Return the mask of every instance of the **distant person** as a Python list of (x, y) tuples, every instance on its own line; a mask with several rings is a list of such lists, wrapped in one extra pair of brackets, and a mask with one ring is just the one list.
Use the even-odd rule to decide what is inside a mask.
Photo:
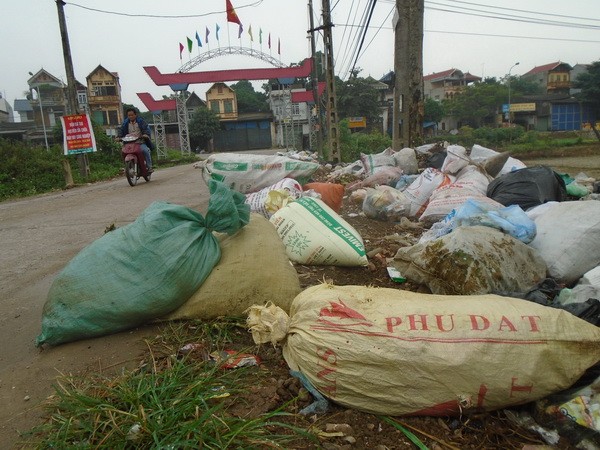
[(145, 141), (139, 145), (144, 155), (147, 168), (149, 173), (153, 172), (151, 156), (151, 151), (152, 143), (150, 137), (151, 132), (148, 123), (143, 118), (138, 117), (136, 109), (131, 107), (126, 110), (127, 117), (121, 126), (119, 136), (123, 137), (127, 135), (131, 135), (137, 138), (141, 138)]

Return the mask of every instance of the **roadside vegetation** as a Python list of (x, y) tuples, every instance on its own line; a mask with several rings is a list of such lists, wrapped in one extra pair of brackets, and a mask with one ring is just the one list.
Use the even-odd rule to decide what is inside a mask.
[[(46, 422), (22, 437), (27, 448), (216, 448), (293, 448), (295, 443), (316, 442), (316, 438), (309, 432), (292, 424), (291, 415), (282, 409), (293, 408), (293, 404), (284, 404), (280, 409), (250, 418), (239, 417), (239, 398), (242, 393), (261, 383), (261, 379), (272, 375), (256, 366), (228, 368), (212, 356), (252, 342), (240, 335), (249, 336), (243, 321), (231, 319), (209, 322), (196, 321), (181, 323), (172, 322), (163, 326), (161, 334), (147, 342), (149, 351), (137, 368), (112, 375), (88, 374), (79, 377), (63, 376), (58, 378), (54, 396), (49, 397), (44, 406), (47, 416)], [(244, 352), (245, 348), (235, 348), (235, 352)]]
[[(122, 172), (122, 163), (119, 145), (107, 136), (97, 140), (98, 152), (87, 154), (89, 162), (90, 174), (85, 179), (80, 173), (76, 156), (63, 156), (61, 145), (52, 145), (48, 151), (44, 146), (34, 145), (23, 142), (0, 139), (0, 201), (36, 195), (65, 188), (65, 181), (63, 161), (68, 161), (75, 186), (114, 178), (120, 176)], [(158, 160), (154, 152), (153, 159), (156, 167), (164, 167), (196, 161), (198, 157), (194, 154), (185, 157), (179, 150), (169, 150), (166, 159)], [(105, 133), (99, 132), (95, 136), (101, 136)]]

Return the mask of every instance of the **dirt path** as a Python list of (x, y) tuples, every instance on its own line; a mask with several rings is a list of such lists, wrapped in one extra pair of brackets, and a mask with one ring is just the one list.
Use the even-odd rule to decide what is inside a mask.
[(19, 438), (18, 431), (25, 431), (38, 424), (41, 411), (38, 405), (52, 393), (52, 384), (58, 373), (73, 373), (90, 368), (102, 371), (119, 368), (134, 360), (144, 349), (143, 337), (156, 333), (155, 327), (148, 327), (105, 337), (72, 343), (41, 351), (34, 347), (34, 339), (39, 334), (42, 309), (49, 288), (55, 276), (82, 248), (103, 235), (105, 228), (113, 224), (119, 228), (131, 222), (153, 201), (162, 200), (191, 207), (205, 214), (208, 202), (208, 191), (199, 170), (188, 165), (156, 170), (150, 183), (141, 180), (135, 188), (130, 187), (124, 178), (13, 202), (0, 203), (0, 343), (0, 448), (13, 448)]

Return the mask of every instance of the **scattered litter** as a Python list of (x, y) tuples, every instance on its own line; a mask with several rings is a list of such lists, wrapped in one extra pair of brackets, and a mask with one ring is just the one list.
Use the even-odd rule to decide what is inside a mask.
[(220, 351), (216, 351), (209, 354), (213, 361), (221, 367), (225, 369), (232, 369), (251, 366), (258, 366), (260, 363), (260, 358), (255, 355), (244, 353), (240, 353), (234, 350), (224, 350)]

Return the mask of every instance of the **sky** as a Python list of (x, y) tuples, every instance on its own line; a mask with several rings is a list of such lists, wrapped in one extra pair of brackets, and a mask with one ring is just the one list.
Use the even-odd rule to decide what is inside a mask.
[[(173, 73), (209, 49), (232, 47), (243, 47), (261, 51), (287, 65), (297, 63), (310, 56), (308, 0), (230, 0), (245, 29), (238, 40), (238, 24), (226, 23), (226, 0), (102, 0), (65, 0), (66, 21), (76, 80), (85, 84), (87, 75), (100, 64), (108, 70), (119, 73), (123, 102), (146, 110), (136, 93), (149, 92), (156, 100), (172, 93), (168, 86), (156, 86), (142, 68), (155, 65), (162, 73)], [(504, 77), (510, 70), (512, 75), (521, 75), (538, 66), (558, 61), (585, 64), (600, 60), (600, 11), (597, 0), (579, 0), (568, 2), (561, 0), (425, 0), (423, 66), (424, 75), (455, 68), (482, 77)], [(0, 93), (11, 105), (27, 91), (28, 72), (35, 73), (42, 68), (66, 82), (66, 74), (55, 0), (2, 0), (3, 23), (0, 29)], [(393, 69), (394, 49), (392, 22), (395, 0), (378, 0), (373, 9), (367, 32), (363, 35), (372, 0), (330, 0), (336, 75), (346, 80), (352, 67), (363, 69), (358, 76), (379, 78)], [(269, 67), (264, 61), (244, 55), (229, 55), (206, 60), (190, 70), (195, 71)], [(315, 26), (322, 24), (322, 0), (313, 0)], [(190, 85), (190, 89), (203, 98), (210, 85)], [(323, 51), (323, 40), (321, 34), (317, 38), (317, 50)], [(187, 49), (187, 37), (194, 41), (191, 55)], [(198, 48), (195, 37), (197, 31), (204, 47)], [(185, 46), (180, 60), (179, 42)], [(220, 29), (218, 42), (215, 28), (218, 23)], [(253, 41), (247, 32), (251, 26)], [(266, 44), (270, 33), (271, 48)], [(210, 32), (206, 44), (206, 27)], [(263, 42), (258, 43), (261, 29)], [(263, 82), (255, 82), (256, 90)]]

